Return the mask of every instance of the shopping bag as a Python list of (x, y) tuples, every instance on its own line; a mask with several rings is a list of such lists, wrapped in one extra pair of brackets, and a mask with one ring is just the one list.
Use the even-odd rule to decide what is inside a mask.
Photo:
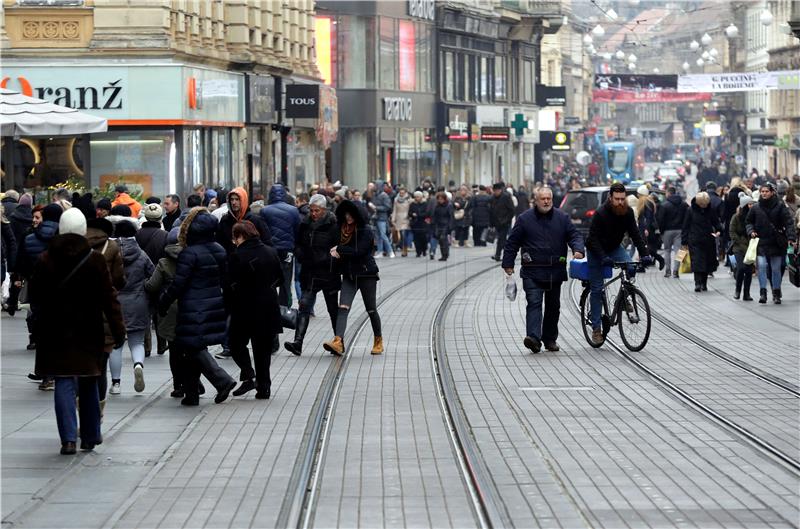
[(688, 256), (688, 250), (683, 248), (681, 248), (676, 252), (675, 259), (676, 261), (681, 262)]
[(743, 262), (746, 265), (751, 265), (755, 263), (757, 259), (757, 249), (759, 238), (757, 237), (751, 239), (744, 257)]
[(796, 287), (800, 287), (800, 271), (798, 267), (800, 264), (800, 256), (796, 252), (792, 251), (787, 254), (787, 268), (788, 276), (790, 283)]
[(289, 308), (284, 305), (279, 306), (281, 317), (281, 323), (282, 327), (290, 329), (296, 329), (296, 324), (298, 312), (297, 309)]
[(679, 271), (680, 274), (684, 274), (691, 273), (692, 270), (691, 265), (691, 259), (689, 253), (687, 252), (680, 264)]
[(509, 301), (515, 301), (517, 294), (517, 287), (515, 279), (514, 274), (509, 275), (504, 272), (505, 278), (505, 295)]
[(486, 234), (485, 241), (489, 244), (493, 244), (495, 241), (497, 235), (496, 230), (495, 228), (491, 227), (486, 230)]

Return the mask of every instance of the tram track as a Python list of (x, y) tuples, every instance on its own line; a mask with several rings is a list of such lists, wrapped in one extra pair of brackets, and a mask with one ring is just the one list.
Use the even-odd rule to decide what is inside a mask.
[[(605, 343), (609, 345), (620, 357), (643, 373), (657, 382), (673, 395), (694, 408), (707, 417), (735, 433), (746, 442), (777, 462), (788, 471), (800, 477), (800, 461), (748, 429), (701, 402), (701, 401), (638, 359), (630, 352), (608, 336)], [(742, 361), (738, 361), (726, 353), (720, 356), (708, 350), (716, 348), (706, 343), (708, 349), (698, 342), (703, 340), (694, 340), (684, 335), (689, 335), (697, 339), (687, 331), (679, 332), (672, 323), (666, 327), (697, 346), (730, 364), (772, 385), (797, 396), (797, 392), (790, 387), (784, 387), (787, 383), (778, 378), (777, 380), (786, 383), (782, 385), (771, 379), (777, 378), (762, 372)], [(580, 307), (574, 289), (576, 281), (572, 280), (569, 287), (570, 298), (576, 311), (580, 314)], [(660, 323), (664, 323), (663, 318), (656, 317), (651, 310), (651, 316)], [(767, 375), (764, 379), (761, 375)]]
[[(353, 331), (345, 341), (345, 354), (331, 363), (324, 377), (316, 398), (308, 425), (302, 439), (299, 458), (292, 475), (277, 520), (276, 527), (293, 527), (305, 529), (313, 525), (316, 506), (319, 496), (321, 472), (327, 450), (331, 425), (342, 383), (347, 372), (352, 350), (369, 322), (368, 314), (363, 313), (352, 327)], [(383, 295), (377, 304), (379, 309), (397, 294), (418, 281), (439, 273), (486, 258), (482, 256), (469, 259), (429, 271), (394, 287)], [(496, 267), (496, 263), (470, 276), (467, 280)], [(453, 290), (464, 284), (463, 280)]]

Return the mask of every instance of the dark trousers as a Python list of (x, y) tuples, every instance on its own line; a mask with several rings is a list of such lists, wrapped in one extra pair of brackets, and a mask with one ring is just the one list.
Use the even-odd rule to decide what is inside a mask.
[(292, 303), (291, 284), (294, 267), (294, 259), (289, 250), (278, 250), (278, 254), (281, 262), (281, 267), (283, 274), (283, 280), (279, 286), (278, 297), (280, 305), (288, 307), (291, 307)]
[(505, 246), (507, 237), (510, 227), (509, 225), (502, 226), (496, 227), (497, 237), (496, 244), (495, 257), (499, 259)]
[(336, 322), (338, 311), (338, 290), (329, 290), (314, 286), (304, 288), (301, 297), (299, 304), (299, 312), (303, 314), (310, 315), (313, 311), (317, 295), (321, 291), (323, 294), (334, 332), (336, 329)]
[(753, 272), (754, 268), (752, 264), (748, 265), (744, 264), (744, 252), (735, 254), (736, 263), (735, 278), (736, 284), (735, 288), (737, 292), (741, 292), (743, 288), (744, 293), (749, 295)]
[(546, 342), (556, 341), (558, 337), (558, 325), (560, 313), (560, 296), (561, 282), (537, 282), (531, 279), (523, 278), (523, 286), (526, 296), (526, 332), (527, 336)]
[(458, 242), (458, 245), (463, 247), (468, 237), (469, 230), (469, 226), (460, 226), (455, 228), (455, 238)]
[(181, 347), (184, 357), (183, 375), (184, 391), (187, 396), (196, 396), (199, 388), (199, 380), (201, 373), (220, 392), (236, 381), (221, 367), (220, 367), (210, 354), (207, 348), (197, 349), (190, 349)]
[(473, 242), (475, 247), (481, 246), (485, 246), (487, 245), (483, 236), (483, 232), (489, 227), (484, 225), (473, 225)]
[(335, 335), (343, 338), (346, 330), (348, 315), (357, 291), (361, 291), (361, 296), (366, 310), (371, 322), (374, 336), (382, 336), (381, 332), (381, 321), (377, 311), (377, 305), (376, 301), (377, 293), (377, 277), (363, 277), (352, 280), (347, 278), (343, 279), (338, 313), (335, 330)]
[(446, 229), (436, 229), (436, 237), (438, 241), (442, 258), (446, 260), (449, 256), (449, 250), (450, 246), (449, 237), (449, 231)]
[(99, 401), (103, 401), (106, 399), (108, 386), (108, 377), (107, 379), (108, 369), (109, 353), (103, 352), (102, 369), (102, 373), (97, 379), (97, 384), (99, 397)]
[[(238, 322), (234, 316), (231, 327), (231, 350), (233, 359), (240, 369), (240, 381), (256, 379), (257, 389), (262, 392), (271, 388), (270, 369), (271, 352), (273, 347), (274, 334), (260, 331), (256, 326), (249, 322)], [(247, 348), (248, 341), (252, 344), (253, 354), (253, 363), (251, 365), (250, 354)]]
[(417, 256), (421, 256), (427, 252), (428, 242), (428, 238), (427, 229), (413, 229), (414, 244)]
[[(78, 419), (80, 416), (80, 427), (81, 439), (86, 443), (96, 444), (102, 440), (100, 426), (100, 408), (98, 394), (98, 377), (87, 376), (85, 377), (55, 377), (55, 385), (54, 398), (56, 418), (61, 442), (77, 442), (78, 430)], [(76, 411), (76, 396), (80, 398), (78, 408)]]
[(184, 354), (180, 346), (176, 345), (174, 341), (170, 341), (169, 344), (169, 365), (173, 380), (173, 389), (179, 391), (183, 391), (184, 364), (185, 360)]

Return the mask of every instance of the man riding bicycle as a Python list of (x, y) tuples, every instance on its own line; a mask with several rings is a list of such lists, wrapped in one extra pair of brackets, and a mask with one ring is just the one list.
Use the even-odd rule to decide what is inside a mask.
[(594, 214), (586, 243), (590, 282), (590, 315), (592, 327), (592, 340), (598, 344), (604, 341), (601, 322), (602, 310), (602, 297), (604, 281), (603, 267), (612, 265), (616, 262), (627, 262), (631, 258), (621, 244), (626, 233), (630, 237), (638, 251), (642, 265), (649, 265), (652, 261), (645, 242), (640, 235), (633, 210), (628, 206), (625, 186), (620, 183), (613, 183), (610, 188), (609, 198)]

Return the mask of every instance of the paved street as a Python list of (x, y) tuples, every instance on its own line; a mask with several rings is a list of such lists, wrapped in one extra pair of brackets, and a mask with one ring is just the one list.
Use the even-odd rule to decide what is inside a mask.
[[(637, 369), (607, 346), (593, 350), (584, 342), (570, 289), (578, 296), (580, 284), (564, 283), (559, 352), (531, 355), (520, 346), (524, 330), (524, 294), (513, 303), (503, 298), (501, 273), (488, 258), (487, 249), (454, 249), (448, 263), (413, 258), (382, 260), (379, 299), (387, 350), (383, 356), (370, 356), (371, 334), (360, 300), (355, 305), (345, 341), (352, 347), (344, 361), (336, 360), (319, 346), (332, 332), (321, 299), (306, 339), (307, 350), (299, 359), (283, 351), (273, 357), (273, 396), (267, 403), (242, 397), (217, 406), (207, 393), (199, 408), (183, 408), (172, 398), (167, 357), (152, 356), (145, 363), (147, 387), (141, 395), (133, 392), (130, 359), (125, 357), (122, 395), (109, 398), (104, 423), (105, 442), (92, 453), (60, 457), (51, 393), (39, 391), (27, 378), (34, 356), (25, 350), (24, 316), (2, 318), (2, 513), (4, 526), (36, 528), (93, 527), (268, 527), (295, 524), (295, 516), (316, 527), (471, 527), (482, 523), (475, 499), (480, 498), (493, 525), (523, 527), (796, 527), (798, 518), (798, 474), (730, 429), (707, 417)], [(720, 269), (708, 293), (694, 294), (690, 278), (665, 279), (654, 270), (638, 278), (656, 316), (679, 325), (684, 331), (796, 387), (800, 291), (787, 287), (783, 306), (731, 301), (732, 280)], [(798, 397), (730, 365), (654, 319), (650, 343), (637, 359), (718, 413), (796, 459), (798, 452)], [(309, 496), (293, 509), (305, 454), (317, 454)], [(334, 382), (320, 446), (307, 442), (328, 383)], [(457, 398), (448, 402), (450, 417), (444, 414), (434, 370), (452, 382)], [(444, 362), (432, 361), (431, 331), (442, 333), (436, 350)], [(466, 427), (457, 445), (451, 436), (450, 422)], [(467, 474), (455, 446), (463, 446), (469, 463)], [(232, 360), (221, 364), (237, 376)]]

